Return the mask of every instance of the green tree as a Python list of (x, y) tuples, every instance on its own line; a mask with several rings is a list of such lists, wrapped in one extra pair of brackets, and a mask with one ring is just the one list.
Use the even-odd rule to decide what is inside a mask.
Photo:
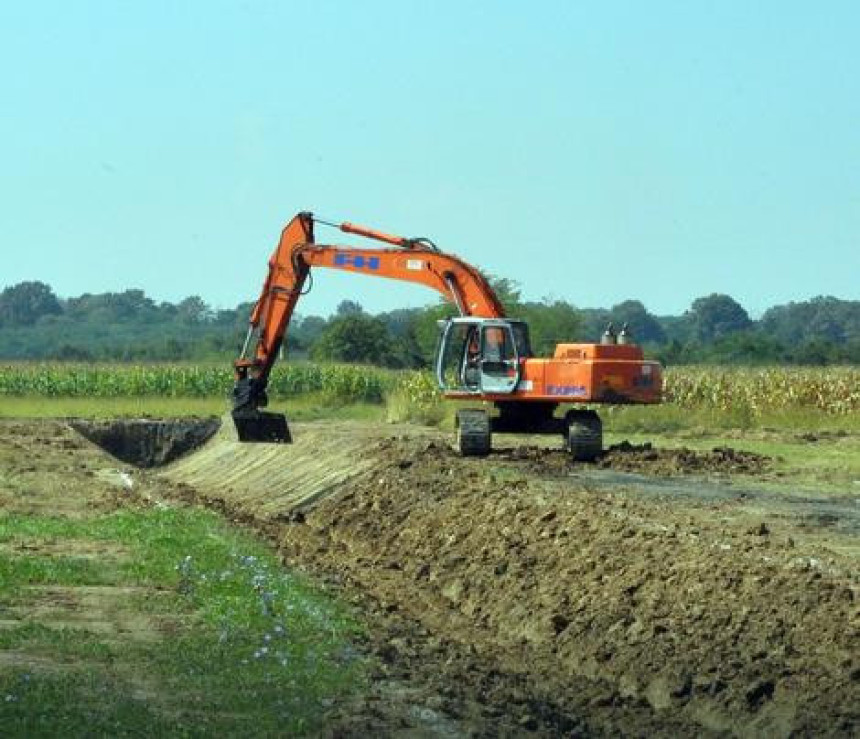
[(336, 316), (342, 316), (360, 314), (364, 313), (364, 309), (359, 302), (347, 299), (340, 302), (336, 309)]
[(302, 318), (295, 316), (288, 330), (287, 335), (288, 344), (291, 351), (306, 351), (314, 345), (321, 337), (328, 323), (327, 320), (319, 316), (312, 315)]
[(0, 326), (26, 326), (34, 324), (41, 316), (61, 314), (62, 308), (59, 301), (47, 284), (38, 281), (20, 282), (7, 288), (0, 294)]
[(779, 341), (757, 330), (749, 330), (732, 333), (701, 349), (700, 360), (713, 363), (752, 365), (773, 364), (785, 361), (785, 348)]
[(311, 348), (311, 357), (316, 360), (374, 364), (390, 366), (396, 363), (390, 334), (380, 319), (361, 313), (338, 316), (330, 321), (320, 337)]
[(764, 314), (760, 322), (761, 328), (787, 344), (799, 344), (821, 340), (827, 340), (838, 344), (860, 340), (860, 301), (851, 301), (841, 300), (831, 296), (818, 296), (808, 301), (796, 302), (770, 308)]
[(176, 314), (176, 307), (170, 304), (158, 306), (139, 289), (132, 289), (119, 293), (86, 294), (67, 300), (67, 313), (77, 320), (106, 324), (118, 322), (138, 322), (156, 320)]
[(183, 299), (177, 306), (177, 314), (180, 321), (184, 323), (193, 324), (198, 324), (210, 322), (214, 318), (214, 314), (211, 309), (200, 296), (195, 295)]
[(696, 299), (688, 312), (695, 330), (696, 338), (703, 343), (709, 343), (735, 332), (749, 330), (752, 326), (752, 321), (744, 308), (728, 295), (714, 293), (708, 296)]
[(416, 322), (425, 309), (417, 308), (404, 308), (382, 313), (377, 316), (384, 323), (392, 338), (393, 344), (392, 349), (397, 358), (397, 366), (413, 368), (427, 367), (416, 332)]
[(824, 339), (838, 343), (860, 339), (860, 300), (842, 300), (829, 296), (822, 295), (811, 300), (774, 306), (765, 311), (760, 323), (762, 329), (786, 344), (796, 344)]
[(413, 331), (422, 361), (425, 366), (429, 366), (432, 362), (439, 336), (438, 321), (457, 316), (458, 312), (453, 304), (446, 302), (440, 302), (425, 309), (415, 316)]
[(89, 349), (70, 344), (63, 344), (54, 352), (52, 352), (52, 358), (67, 361), (92, 361), (94, 358), (92, 353)]
[(516, 312), (521, 303), (521, 289), (519, 285), (516, 281), (506, 278), (501, 278), (489, 275), (487, 278), (491, 287), (502, 304), (506, 312), (509, 316), (513, 316)]
[(610, 313), (611, 319), (618, 331), (626, 324), (636, 343), (664, 343), (666, 339), (666, 333), (656, 318), (648, 312), (644, 305), (639, 300), (627, 300), (612, 307)]
[(577, 340), (583, 342), (594, 342), (599, 341), (608, 323), (613, 320), (610, 313), (607, 309), (599, 308), (585, 308), (578, 310), (580, 321), (580, 326), (577, 333)]
[(528, 302), (521, 305), (516, 315), (511, 317), (519, 318), (525, 321), (529, 327), (532, 350), (535, 356), (552, 356), (556, 345), (560, 343), (570, 343), (575, 341), (581, 325), (581, 319), (579, 313), (573, 306), (566, 302), (557, 300), (551, 302), (546, 300), (541, 302)]
[(666, 342), (681, 345), (687, 344), (695, 339), (695, 328), (692, 315), (688, 312), (680, 316), (660, 316), (656, 318), (662, 329), (666, 337)]
[(672, 339), (655, 353), (655, 358), (666, 366), (688, 364), (694, 361), (690, 355), (689, 346), (682, 344), (678, 339)]

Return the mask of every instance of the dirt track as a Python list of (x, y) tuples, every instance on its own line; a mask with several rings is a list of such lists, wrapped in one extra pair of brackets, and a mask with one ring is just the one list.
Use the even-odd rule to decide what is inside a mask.
[[(379, 658), (371, 694), (337, 708), (330, 733), (341, 736), (578, 735), (849, 735), (860, 732), (860, 577), (858, 543), (860, 501), (855, 493), (831, 498), (763, 492), (754, 486), (755, 476), (767, 473), (768, 460), (724, 450), (700, 454), (620, 448), (595, 465), (572, 465), (558, 452), (514, 444), (485, 460), (459, 459), (442, 436), (423, 431), (316, 423), (295, 429), (297, 443), (290, 447), (238, 446), (223, 432), (200, 451), (156, 473), (133, 471), (147, 490), (208, 503), (263, 531), (277, 543), (288, 563), (322, 577), (359, 605), (372, 627), (367, 649)], [(32, 424), (28, 432), (68, 438), (59, 425)], [(56, 444), (52, 454), (68, 456), (70, 472), (81, 450)]]

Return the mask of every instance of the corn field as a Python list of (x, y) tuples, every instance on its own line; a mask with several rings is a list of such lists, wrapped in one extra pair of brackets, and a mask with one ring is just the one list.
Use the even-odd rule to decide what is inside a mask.
[[(682, 367), (668, 369), (665, 374), (665, 402), (682, 408), (743, 412), (755, 417), (770, 411), (814, 409), (829, 414), (842, 415), (860, 411), (860, 367), (732, 369), (705, 367)], [(0, 366), (0, 395), (60, 397), (227, 397), (234, 383), (230, 367), (181, 365), (103, 365), (22, 363)], [(323, 393), (338, 400), (382, 403), (392, 392), (422, 409), (442, 402), (432, 377), (427, 372), (396, 372), (369, 367), (338, 365), (297, 364), (277, 367), (270, 378), (269, 393), (274, 400), (309, 393)]]
[[(24, 363), (0, 367), (0, 395), (60, 397), (86, 397), (107, 398), (157, 396), (170, 397), (228, 397), (234, 384), (231, 367), (179, 365), (123, 365), (37, 364)], [(395, 380), (392, 372), (374, 368), (334, 365), (297, 364), (276, 368), (271, 374), (268, 388), (269, 396), (275, 399), (309, 393), (323, 393), (339, 400), (381, 402)]]
[(686, 409), (711, 409), (721, 411), (743, 411), (754, 417), (773, 411), (814, 409), (828, 414), (843, 415), (860, 411), (860, 367), (801, 368), (721, 369), (710, 367), (672, 368), (665, 373), (665, 401)]
[[(710, 367), (682, 367), (665, 370), (664, 403), (689, 410), (707, 410), (741, 413), (754, 418), (773, 411), (814, 410), (835, 415), (843, 415), (860, 411), (860, 368), (807, 368), (725, 369)], [(398, 386), (400, 391), (405, 393), (413, 404), (422, 409), (432, 406), (438, 395), (434, 381), (428, 373), (411, 373), (404, 376)]]

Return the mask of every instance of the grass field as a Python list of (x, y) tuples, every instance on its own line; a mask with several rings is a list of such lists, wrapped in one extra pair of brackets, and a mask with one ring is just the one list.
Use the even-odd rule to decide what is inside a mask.
[[(268, 548), (208, 511), (162, 507), (71, 519), (37, 515), (5, 515), (0, 521), (0, 602), (5, 603), (0, 648), (8, 656), (20, 655), (16, 669), (0, 669), (0, 725), (5, 736), (109, 736), (117, 734), (144, 736), (236, 736), (255, 726), (255, 736), (307, 733), (317, 728), (329, 697), (353, 690), (361, 680), (361, 663), (349, 643), (357, 628), (346, 612), (300, 579), (284, 572)], [(75, 620), (83, 611), (87, 618), (79, 623)]]

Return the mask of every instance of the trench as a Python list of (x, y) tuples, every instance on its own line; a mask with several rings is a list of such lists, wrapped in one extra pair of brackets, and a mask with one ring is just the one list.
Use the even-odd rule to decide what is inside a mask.
[(152, 468), (166, 465), (198, 449), (213, 437), (221, 426), (221, 420), (216, 417), (205, 418), (151, 419), (121, 419), (103, 420), (71, 419), (69, 425), (88, 440), (97, 445), (119, 460), (142, 468)]

